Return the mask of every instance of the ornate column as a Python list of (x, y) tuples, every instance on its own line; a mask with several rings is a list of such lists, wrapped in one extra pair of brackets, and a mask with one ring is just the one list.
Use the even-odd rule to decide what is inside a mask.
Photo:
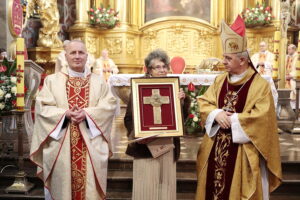
[(75, 26), (87, 26), (88, 22), (88, 16), (87, 12), (90, 8), (91, 7), (90, 0), (76, 0), (76, 17)]
[(233, 23), (233, 22), (236, 18), (245, 8), (245, 7), (247, 0), (242, 0), (238, 1), (234, 0), (230, 0), (229, 3), (230, 10), (229, 12), (230, 14), (227, 22), (231, 23), (229, 24)]
[(288, 25), (290, 21), (290, 1), (288, 0), (286, 1), (280, 0), (281, 4), (280, 5), (280, 26), (281, 38), (280, 42), (279, 61), (280, 65), (279, 66), (279, 72), (280, 76), (279, 77), (280, 79), (279, 84), (279, 88), (285, 88), (285, 82), (286, 78), (285, 77), (286, 73), (285, 64), (286, 57), (287, 41), (287, 35)]
[(280, 1), (278, 0), (270, 0), (270, 5), (272, 8), (272, 13), (275, 18), (274, 17), (273, 24), (277, 27), (281, 26), (280, 25)]

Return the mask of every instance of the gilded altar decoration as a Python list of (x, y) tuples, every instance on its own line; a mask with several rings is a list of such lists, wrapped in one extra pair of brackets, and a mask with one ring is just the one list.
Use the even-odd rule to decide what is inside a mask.
[(39, 9), (39, 14), (42, 26), (39, 31), (39, 38), (36, 44), (40, 47), (46, 47), (53, 48), (62, 47), (62, 43), (58, 36), (58, 32), (60, 31), (59, 18), (60, 18), (57, 5), (57, 1), (55, 0), (32, 0), (28, 2), (28, 12), (29, 14), (33, 14), (36, 7), (36, 5)]
[(107, 29), (113, 28), (117, 25), (118, 25), (120, 21), (118, 17), (119, 12), (114, 10), (114, 9), (109, 6), (106, 8), (105, 9), (101, 3), (101, 7), (97, 8), (95, 7), (89, 8), (91, 9), (87, 12), (89, 17), (89, 23), (94, 26), (97, 26), (101, 28), (109, 28)]
[(14, 109), (16, 105), (17, 83), (17, 77), (15, 76), (16, 66), (16, 62), (14, 62), (11, 66), (8, 61), (5, 57), (1, 65), (0, 63), (0, 110), (2, 114), (2, 111), (10, 111)]
[(274, 20), (274, 16), (272, 16), (272, 8), (269, 6), (257, 4), (256, 7), (252, 8), (247, 8), (242, 12), (242, 16), (245, 22), (246, 27), (264, 26), (265, 25), (271, 24), (272, 20), (273, 18)]

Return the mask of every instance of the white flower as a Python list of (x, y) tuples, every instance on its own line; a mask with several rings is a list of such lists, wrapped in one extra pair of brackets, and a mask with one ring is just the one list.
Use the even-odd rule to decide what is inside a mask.
[(11, 88), (11, 92), (15, 94), (17, 93), (17, 87), (15, 86)]
[(271, 14), (269, 12), (268, 16), (271, 17)]
[(3, 97), (4, 93), (5, 94), (3, 90), (0, 89), (0, 98)]
[(260, 10), (263, 10), (263, 6), (262, 7), (261, 5)]
[(8, 92), (5, 96), (5, 98), (11, 98), (11, 94), (9, 93)]
[(193, 119), (194, 122), (198, 122), (198, 117), (196, 115)]
[(270, 16), (269, 18), (268, 16), (268, 20), (271, 20)]
[(3, 103), (0, 103), (0, 110), (3, 110), (5, 106)]
[(13, 77), (10, 78), (12, 83), (16, 83), (17, 79), (17, 78), (13, 76)]
[(246, 13), (249, 13), (251, 11), (247, 10), (246, 9)]
[(195, 105), (192, 101), (190, 105), (191, 107), (195, 107), (193, 106)]

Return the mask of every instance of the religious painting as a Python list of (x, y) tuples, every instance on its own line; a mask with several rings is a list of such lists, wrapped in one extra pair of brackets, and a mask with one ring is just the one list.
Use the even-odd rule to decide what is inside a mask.
[(157, 18), (171, 16), (186, 16), (193, 17), (204, 20), (208, 22), (210, 22), (211, 5), (211, 0), (145, 0), (145, 22), (147, 22)]
[(180, 101), (178, 96), (179, 88), (179, 77), (161, 77), (157, 78), (131, 78), (132, 97), (134, 122), (135, 137), (137, 138), (153, 136), (162, 137), (179, 136), (183, 136), (183, 124), (181, 106)]

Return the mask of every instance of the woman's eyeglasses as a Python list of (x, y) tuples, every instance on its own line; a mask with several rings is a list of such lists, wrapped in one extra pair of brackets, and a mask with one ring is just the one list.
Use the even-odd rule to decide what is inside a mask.
[(158, 71), (165, 70), (169, 70), (169, 67), (165, 65), (162, 66), (158, 65), (154, 67), (151, 68), (154, 70)]

